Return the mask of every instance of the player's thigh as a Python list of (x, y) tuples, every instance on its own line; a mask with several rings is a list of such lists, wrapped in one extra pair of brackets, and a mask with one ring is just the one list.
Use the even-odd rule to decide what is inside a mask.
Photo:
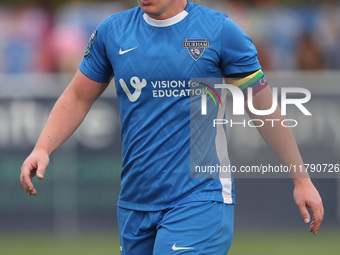
[(118, 208), (118, 220), (119, 232), (121, 255), (137, 255), (141, 254), (146, 255), (152, 255), (155, 240), (157, 223), (160, 219), (161, 215), (157, 213), (139, 211), (129, 210), (121, 208)]
[(168, 211), (158, 225), (157, 234), (154, 249), (154, 255), (187, 254), (204, 255), (223, 255), (227, 254), (232, 241), (234, 220), (234, 206), (216, 202), (206, 201), (208, 202), (193, 202), (178, 206)]

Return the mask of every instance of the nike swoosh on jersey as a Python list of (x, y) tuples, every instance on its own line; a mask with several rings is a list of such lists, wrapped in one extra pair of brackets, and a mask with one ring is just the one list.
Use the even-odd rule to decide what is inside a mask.
[(122, 55), (129, 52), (138, 48), (139, 47), (136, 47), (123, 51), (122, 48), (120, 48), (119, 53), (121, 55)]
[(192, 247), (176, 247), (176, 243), (172, 246), (172, 250), (175, 251), (180, 250), (184, 250), (195, 249)]

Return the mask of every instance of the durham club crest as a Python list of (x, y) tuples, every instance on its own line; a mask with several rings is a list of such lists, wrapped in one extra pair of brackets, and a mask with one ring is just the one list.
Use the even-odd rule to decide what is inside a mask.
[(206, 48), (209, 48), (209, 43), (207, 39), (208, 38), (186, 38), (184, 42), (183, 43), (183, 48), (187, 48), (189, 55), (196, 61), (200, 59), (205, 51)]

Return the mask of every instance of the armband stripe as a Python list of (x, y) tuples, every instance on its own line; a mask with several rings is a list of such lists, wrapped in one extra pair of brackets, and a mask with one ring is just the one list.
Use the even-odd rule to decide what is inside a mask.
[(237, 81), (234, 85), (235, 85), (241, 89), (242, 90), (246, 89), (246, 88), (251, 86), (252, 85), (257, 83), (260, 79), (264, 77), (264, 75), (262, 71), (260, 70), (255, 73), (242, 79)]
[(255, 95), (260, 91), (269, 85), (267, 81), (266, 80), (264, 84), (261, 84), (253, 89), (253, 95)]

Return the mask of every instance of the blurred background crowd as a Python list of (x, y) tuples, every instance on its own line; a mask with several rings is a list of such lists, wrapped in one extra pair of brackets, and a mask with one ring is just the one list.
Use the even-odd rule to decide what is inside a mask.
[[(137, 5), (137, 0), (117, 1), (28, 1), (9, 1), (1, 0), (0, 5), (0, 73), (48, 72), (74, 71), (79, 65), (89, 37), (98, 24), (109, 15)], [(244, 0), (236, 1), (200, 0), (202, 4), (217, 10), (227, 13), (245, 32), (251, 36), (258, 49), (260, 62), (265, 70), (332, 70), (340, 68), (340, 5), (339, 1), (314, 1)]]

